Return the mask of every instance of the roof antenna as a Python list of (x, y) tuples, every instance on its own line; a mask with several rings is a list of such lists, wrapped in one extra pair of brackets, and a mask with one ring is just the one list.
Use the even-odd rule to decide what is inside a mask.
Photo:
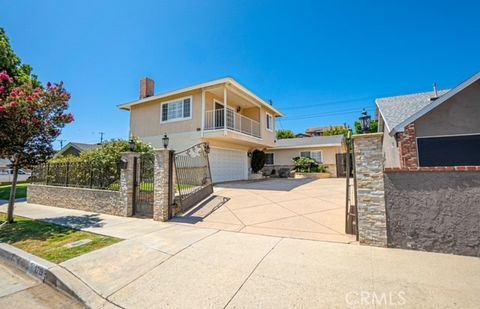
[(437, 98), (438, 96), (437, 84), (435, 83), (433, 83), (434, 98)]

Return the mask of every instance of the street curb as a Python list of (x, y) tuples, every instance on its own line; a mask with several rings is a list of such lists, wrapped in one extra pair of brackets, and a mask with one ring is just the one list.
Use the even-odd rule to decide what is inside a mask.
[(61, 266), (45, 260), (19, 249), (5, 243), (0, 243), (0, 258), (17, 268), (76, 299), (88, 308), (102, 308), (107, 305), (114, 306), (95, 292), (83, 282)]

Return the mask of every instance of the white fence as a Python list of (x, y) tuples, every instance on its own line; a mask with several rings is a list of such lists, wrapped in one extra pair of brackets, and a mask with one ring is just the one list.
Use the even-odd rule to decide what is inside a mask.
[[(255, 137), (260, 138), (260, 123), (254, 120), (235, 112), (233, 109), (227, 108), (227, 128), (231, 130), (243, 133)], [(225, 120), (224, 108), (206, 112), (205, 119), (205, 130), (210, 130), (223, 129), (225, 125), (224, 118)]]

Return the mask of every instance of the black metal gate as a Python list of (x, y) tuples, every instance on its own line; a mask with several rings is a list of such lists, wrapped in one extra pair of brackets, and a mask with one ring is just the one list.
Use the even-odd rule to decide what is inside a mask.
[[(358, 242), (358, 219), (356, 185), (356, 173), (355, 168), (354, 147), (352, 138), (351, 138), (350, 133), (346, 140), (347, 151), (347, 155), (345, 157), (345, 165), (346, 187), (346, 198), (345, 221), (345, 230), (346, 234), (351, 234), (356, 235), (356, 239)], [(346, 171), (350, 171), (350, 173), (346, 173)]]
[(175, 198), (177, 206), (180, 207), (179, 212), (184, 212), (198, 203), (213, 193), (213, 187), (211, 178), (209, 162), (208, 158), (209, 148), (208, 144), (204, 143), (200, 143), (192, 147), (180, 152), (174, 154), (174, 161), (176, 176), (176, 196)]
[(133, 202), (134, 200), (133, 214), (138, 216), (153, 217), (154, 184), (154, 155), (146, 153), (137, 158), (134, 159), (134, 193)]
[[(336, 165), (337, 177), (346, 177), (347, 165), (347, 154), (345, 153), (340, 153), (336, 154)], [(350, 164), (350, 176), (354, 175), (352, 173), (353, 171), (352, 164)], [(348, 162), (352, 162), (352, 154), (351, 153), (349, 158), (351, 160)]]

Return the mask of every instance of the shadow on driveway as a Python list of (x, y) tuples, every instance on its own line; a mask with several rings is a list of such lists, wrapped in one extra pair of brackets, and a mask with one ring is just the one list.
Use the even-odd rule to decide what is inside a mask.
[(287, 192), (301, 186), (316, 181), (313, 179), (295, 179), (279, 178), (277, 179), (271, 179), (256, 181), (244, 181), (230, 182), (222, 183), (215, 185), (215, 188), (222, 189), (237, 189), (260, 190), (285, 191)]

